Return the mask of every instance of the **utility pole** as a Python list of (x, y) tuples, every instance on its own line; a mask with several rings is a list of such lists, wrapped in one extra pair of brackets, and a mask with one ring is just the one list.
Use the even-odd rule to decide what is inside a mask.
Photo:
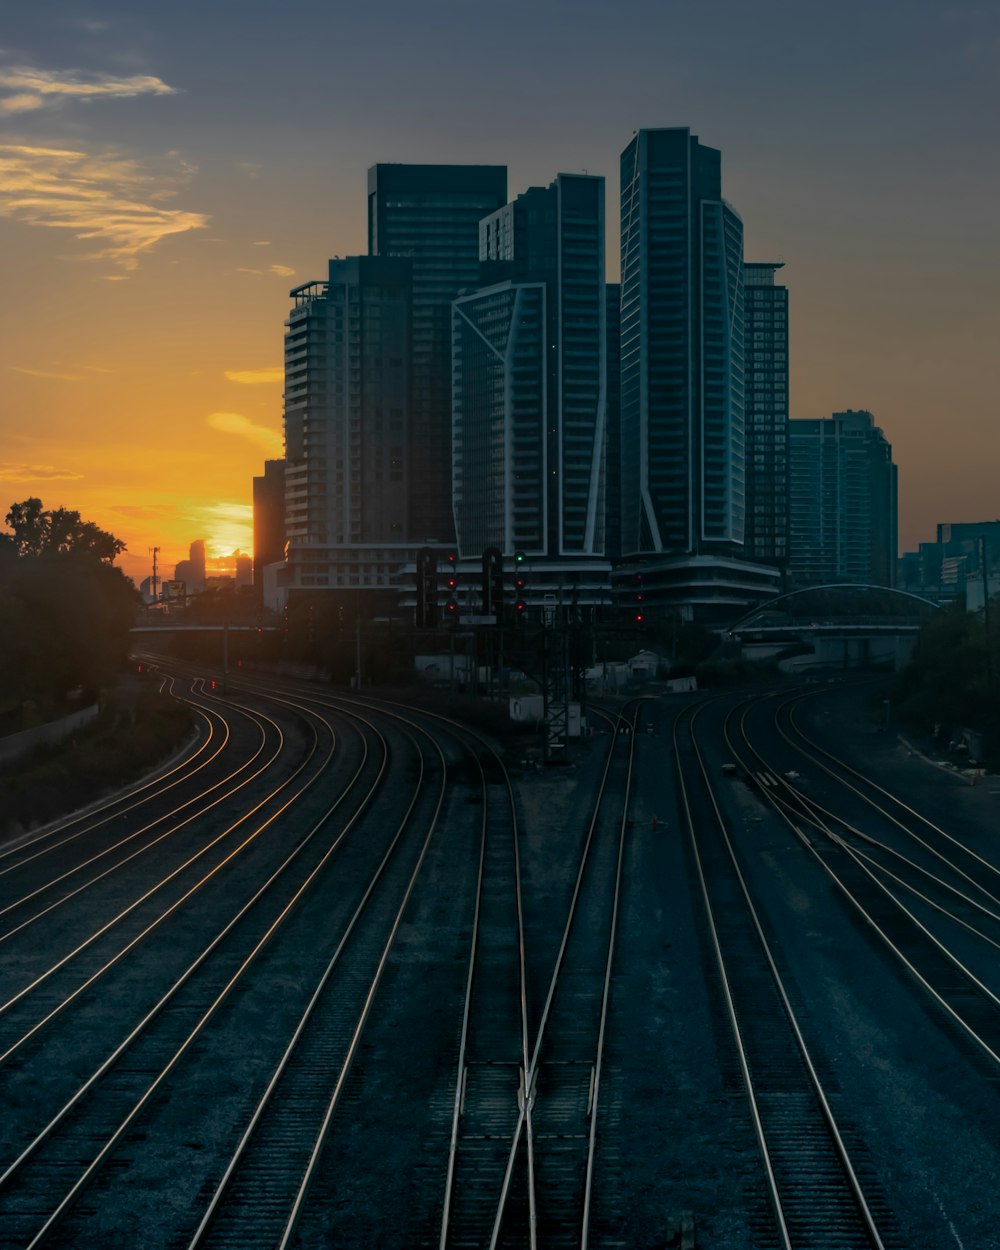
[(153, 562), (151, 583), (152, 591), (152, 595), (154, 602), (157, 600), (158, 574), (157, 559), (160, 549), (157, 545), (150, 549)]
[(986, 650), (986, 666), (988, 686), (992, 689), (993, 681), (993, 663), (991, 647), (990, 615), (989, 602), (989, 581), (987, 561), (987, 544), (985, 535), (981, 535), (979, 540), (981, 569), (983, 582), (984, 614), (984, 627)]

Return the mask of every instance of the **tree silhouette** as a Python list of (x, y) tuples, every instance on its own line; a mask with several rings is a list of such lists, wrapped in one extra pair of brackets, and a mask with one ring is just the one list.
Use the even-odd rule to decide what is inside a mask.
[(92, 522), (83, 521), (78, 511), (59, 508), (46, 511), (38, 498), (30, 497), (24, 501), (12, 504), (4, 520), (13, 533), (2, 536), (20, 557), (70, 553), (86, 551), (109, 563), (125, 550), (125, 543)]
[(15, 717), (26, 702), (32, 702), (43, 717), (58, 712), (70, 691), (80, 687), (90, 696), (109, 684), (124, 664), (128, 654), (129, 632), (139, 599), (133, 584), (111, 562), (124, 548), (124, 542), (64, 507), (46, 512), (39, 499), (31, 498), (12, 505), (5, 519), (12, 533), (0, 536), (0, 713)]

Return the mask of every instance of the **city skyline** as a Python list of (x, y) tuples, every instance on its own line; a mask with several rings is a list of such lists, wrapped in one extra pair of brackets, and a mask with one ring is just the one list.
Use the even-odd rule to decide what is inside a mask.
[[(765, 5), (752, 16), (732, 2), (704, 8), (626, 3), (613, 13), (596, 4), (513, 7), (509, 29), (493, 30), (490, 58), (476, 55), (484, 10), (438, 1), (420, 11), (389, 3), (373, 15), (302, 8), (309, 39), (260, 5), (240, 6), (240, 26), (182, 1), (167, 19), (98, 0), (82, 20), (75, 6), (14, 4), (8, 10), (0, 58), (0, 300), (4, 505), (31, 495), (78, 510), (129, 543), (123, 567), (138, 581), (150, 572), (149, 546), (168, 569), (202, 536), (214, 553), (250, 548), (251, 479), (281, 450), (282, 333), (290, 287), (323, 276), (330, 257), (364, 253), (366, 170), (379, 162), (506, 164), (511, 192), (585, 169), (608, 179), (608, 280), (617, 278), (616, 168), (619, 154), (638, 128), (686, 126), (724, 154), (726, 194), (745, 221), (747, 260), (782, 261), (790, 298), (791, 416), (820, 417), (851, 408), (872, 410), (892, 443), (900, 472), (900, 549), (932, 537), (937, 523), (989, 520), (997, 514), (994, 408), (986, 366), (998, 327), (992, 292), (998, 249), (991, 223), (998, 174), (989, 120), (995, 95), (999, 16), (972, 5), (886, 4), (875, 14), (850, 4), (835, 17), (817, 6)], [(341, 49), (336, 73), (319, 73), (334, 47)], [(535, 15), (528, 40), (516, 15)], [(511, 93), (512, 68), (524, 84)]]

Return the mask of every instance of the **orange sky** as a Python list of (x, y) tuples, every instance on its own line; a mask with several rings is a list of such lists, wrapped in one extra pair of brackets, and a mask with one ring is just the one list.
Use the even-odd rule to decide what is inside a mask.
[(76, 6), (8, 0), (0, 63), (0, 510), (30, 495), (77, 510), (127, 541), (123, 567), (138, 581), (149, 574), (154, 545), (165, 575), (198, 537), (218, 556), (250, 547), (251, 480), (267, 457), (281, 455), (281, 339), (289, 286), (325, 275), (327, 258), (365, 249), (366, 168), (378, 160), (508, 163), (510, 194), (577, 168), (607, 175), (609, 279), (617, 270), (618, 155), (637, 126), (686, 125), (723, 153), (723, 192), (745, 219), (747, 260), (782, 260), (791, 303), (791, 415), (821, 416), (846, 407), (870, 408), (889, 437), (900, 472), (901, 548), (933, 538), (935, 523), (1000, 517), (1000, 443), (993, 363), (1000, 334), (996, 292), (1000, 254), (995, 219), (1000, 177), (996, 135), (1000, 11), (989, 6), (889, 0), (882, 6), (763, 3), (554, 0), (540, 6), (516, 0), (499, 26), (477, 2), (384, 0), (370, 12), (304, 0), (293, 23), (273, 6), (248, 0), (235, 27), (224, 9), (181, 1), (149, 15), (120, 0), (95, 0), (82, 19)]

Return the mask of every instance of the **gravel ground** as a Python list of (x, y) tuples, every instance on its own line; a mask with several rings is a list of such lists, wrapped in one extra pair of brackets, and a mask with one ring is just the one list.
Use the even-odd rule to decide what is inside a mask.
[[(841, 896), (805, 848), (744, 785), (735, 784), (729, 792), (728, 808), (751, 885), (765, 912), (768, 931), (804, 1012), (806, 1036), (836, 1083), (836, 1112), (866, 1148), (865, 1166), (893, 1214), (900, 1243), (910, 1250), (939, 1250), (944, 1247), (984, 1250), (997, 1246), (995, 1180), (1000, 1171), (1000, 1079), (972, 1051)], [(996, 861), (1000, 816), (1000, 788), (992, 778), (977, 786), (926, 762), (878, 723), (881, 701), (869, 686), (826, 689), (805, 704), (798, 722), (809, 732), (815, 730), (826, 748), (840, 755)]]

